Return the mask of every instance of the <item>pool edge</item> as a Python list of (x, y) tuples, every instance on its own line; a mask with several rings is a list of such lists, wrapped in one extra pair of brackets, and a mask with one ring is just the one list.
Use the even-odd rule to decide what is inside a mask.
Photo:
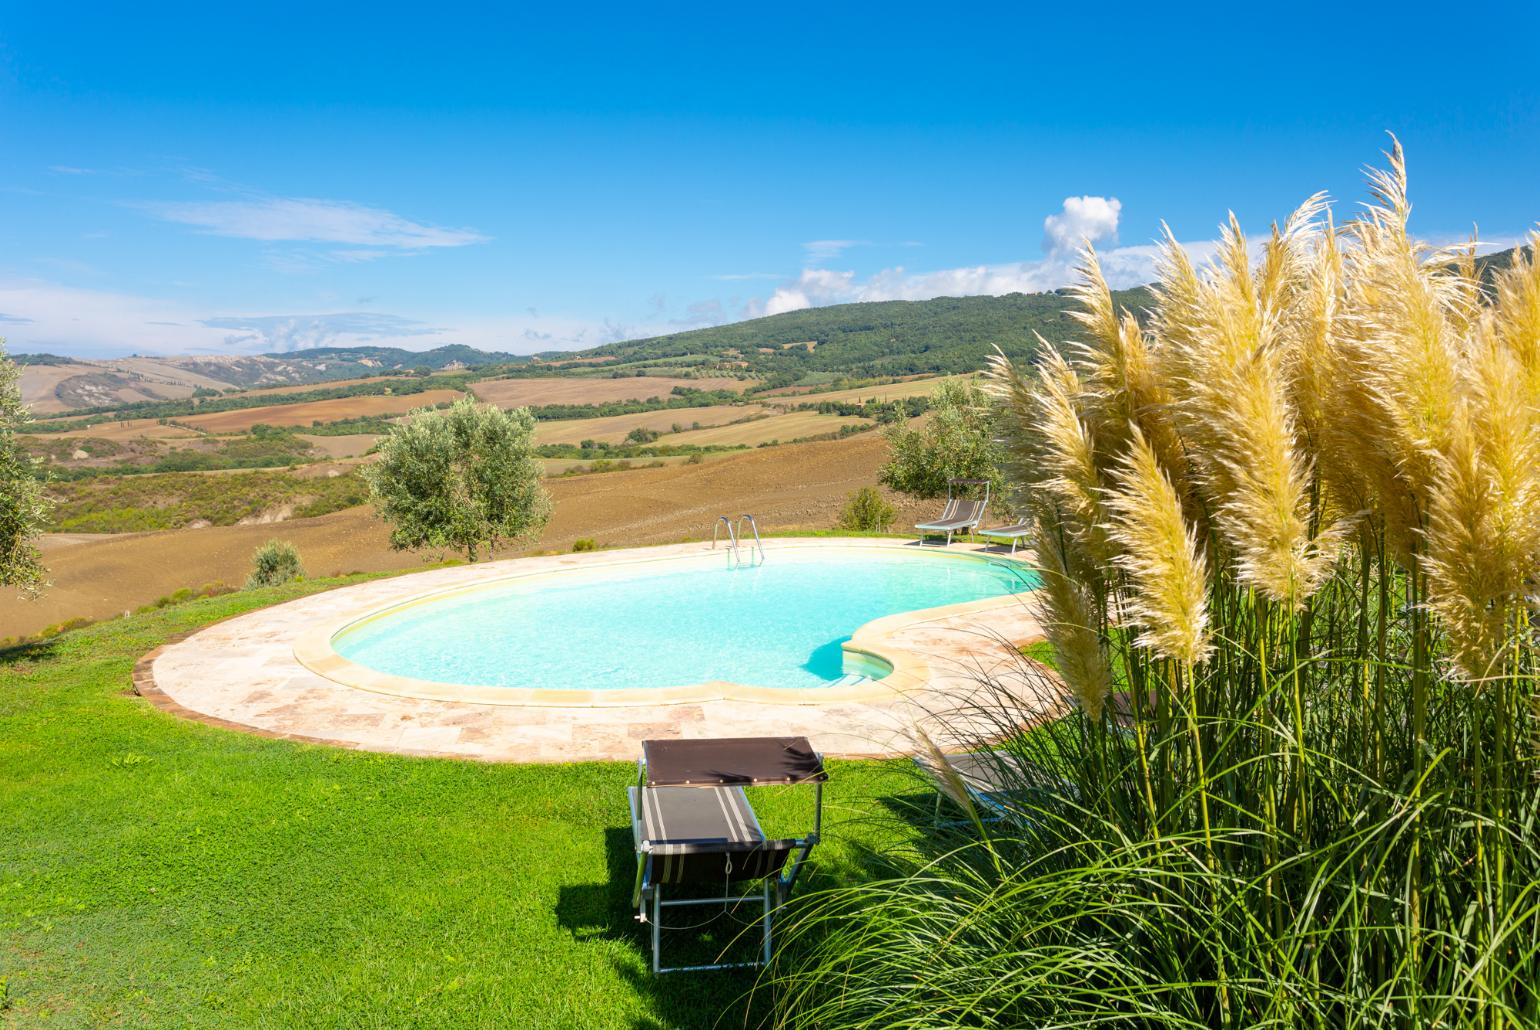
[[(474, 583), (447, 586), (407, 594), (383, 604), (377, 601), (315, 626), (296, 637), (291, 648), (294, 659), (307, 670), (337, 684), (374, 693), (421, 700), (517, 707), (598, 708), (693, 704), (715, 701), (792, 705), (819, 705), (883, 701), (925, 687), (934, 674), (924, 655), (892, 643), (889, 638), (917, 625), (1022, 604), (1020, 595), (1013, 594), (883, 616), (858, 627), (843, 647), (848, 652), (873, 657), (892, 668), (885, 677), (839, 687), (781, 688), (715, 680), (667, 687), (603, 690), (460, 685), (387, 674), (350, 661), (335, 650), (331, 642), (340, 632), (382, 615), (448, 595), (483, 589), (504, 582), (576, 575), (655, 562), (699, 562), (720, 559), (721, 552), (705, 550), (682, 554), (667, 545), (662, 548), (635, 548), (611, 553), (610, 560), (588, 559), (568, 567), (487, 576)], [(802, 548), (918, 553), (952, 560), (993, 562), (1031, 568), (1028, 550), (1013, 555), (920, 548), (908, 541), (847, 537), (783, 537), (765, 542), (769, 554)]]

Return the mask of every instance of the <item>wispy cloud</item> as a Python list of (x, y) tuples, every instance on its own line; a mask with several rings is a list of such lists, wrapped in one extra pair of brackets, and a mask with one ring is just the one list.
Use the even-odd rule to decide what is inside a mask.
[(8, 321), (18, 327), (8, 334), (12, 351), (39, 350), (68, 354), (189, 353), (217, 349), (218, 334), (195, 324), (187, 309), (176, 303), (117, 292), (69, 287), (38, 279), (0, 279), (0, 309), (10, 313)]
[(344, 201), (310, 198), (255, 197), (240, 200), (146, 204), (145, 209), (168, 221), (189, 225), (209, 234), (275, 243), (284, 242), (343, 244), (368, 250), (347, 252), (346, 260), (366, 260), (378, 256), (382, 248), (395, 251), (464, 246), (489, 240), (484, 234), (465, 228), (447, 228), (417, 222), (386, 210)]
[(76, 176), (96, 174), (96, 170), (87, 168), (65, 165), (51, 165), (48, 169), (56, 174)]
[[(390, 313), (350, 311), (339, 312), (231, 315), (208, 312), (186, 302), (101, 290), (82, 289), (36, 279), (0, 279), (0, 326), (12, 352), (39, 351), (101, 357), (129, 354), (244, 354), (289, 351), (318, 346), (345, 346), (364, 342), (419, 351), (455, 342), (483, 349), (523, 353), (575, 349), (678, 330), (666, 320), (637, 321), (559, 316), (531, 310), (515, 315), (434, 321)], [(692, 309), (687, 317), (706, 317), (705, 309)]]
[(232, 330), (223, 339), (224, 345), (232, 350), (253, 349), (277, 352), (287, 352), (332, 345), (344, 340), (350, 343), (376, 342), (381, 338), (393, 339), (433, 335), (446, 331), (415, 320), (393, 315), (361, 312), (345, 312), (298, 315), (228, 316), (200, 320), (200, 324), (211, 329)]
[(803, 244), (806, 263), (816, 265), (833, 260), (852, 247), (872, 245), (870, 240), (826, 239), (807, 242)]

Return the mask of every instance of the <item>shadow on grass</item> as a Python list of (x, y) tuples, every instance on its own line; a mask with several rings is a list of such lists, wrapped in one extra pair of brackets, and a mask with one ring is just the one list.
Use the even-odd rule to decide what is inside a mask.
[(0, 665), (12, 665), (33, 664), (52, 659), (58, 655), (58, 642), (54, 637), (43, 640), (0, 646)]
[[(769, 1014), (768, 998), (748, 996), (757, 976), (754, 969), (670, 973), (657, 976), (651, 972), (650, 927), (637, 921), (631, 899), (637, 867), (630, 828), (614, 827), (603, 830), (608, 875), (604, 883), (561, 886), (556, 907), (557, 923), (579, 940), (612, 940), (624, 945), (629, 955), (614, 962), (616, 971), (646, 1002), (652, 1013), (633, 1024), (639, 1030), (691, 1030), (695, 1028), (758, 1027), (766, 1024)], [(665, 961), (710, 961), (710, 955), (697, 951), (703, 944), (710, 950), (735, 941), (738, 925), (731, 925), (726, 933), (711, 933), (711, 927), (692, 927), (665, 935)]]

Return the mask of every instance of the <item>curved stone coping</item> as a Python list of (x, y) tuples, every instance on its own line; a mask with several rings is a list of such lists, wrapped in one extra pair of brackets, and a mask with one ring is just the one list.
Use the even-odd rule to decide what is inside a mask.
[[(647, 573), (660, 565), (702, 567), (725, 562), (724, 552), (692, 544), (574, 555), (555, 568), (534, 558), (503, 562), (500, 574), (447, 585), (439, 581), (424, 591), (422, 579), (445, 577), (425, 573), (393, 580), (397, 590), (309, 628), (293, 642), (293, 656), (302, 666), (329, 680), (362, 690), (425, 700), (499, 705), (572, 708), (671, 705), (716, 701), (808, 705), (888, 700), (896, 693), (922, 688), (935, 677), (924, 654), (892, 644), (893, 638), (911, 626), (959, 616), (981, 616), (998, 609), (1020, 607), (1020, 595), (1008, 595), (884, 616), (858, 628), (843, 649), (889, 668), (884, 676), (838, 687), (780, 688), (721, 681), (632, 689), (544, 689), (447, 683), (391, 674), (348, 660), (334, 649), (332, 641), (344, 631), (416, 606), (435, 603), (456, 596), (518, 583), (537, 591), (547, 581), (610, 580), (618, 574)], [(996, 561), (1027, 567), (1022, 558), (940, 548), (922, 551), (908, 542), (851, 538), (780, 538), (770, 541), (766, 551), (778, 560), (813, 561), (830, 551), (924, 554), (925, 560)]]
[[(1043, 638), (1028, 606), (1011, 597), (989, 610), (916, 620), (912, 612), (867, 624), (850, 644), (862, 654), (868, 646), (885, 652), (913, 677), (928, 676), (924, 684), (860, 701), (789, 704), (780, 690), (768, 701), (704, 700), (692, 703), (573, 707), (500, 705), (426, 699), (361, 690), (321, 676), (298, 663), (292, 642), (317, 625), (332, 624), (370, 599), (377, 605), (427, 590), (507, 577), (512, 561), (434, 570), (325, 591), (219, 621), (166, 643), (143, 657), (134, 670), (134, 689), (149, 702), (169, 714), (221, 728), (292, 741), (399, 755), (520, 763), (634, 760), (642, 739), (664, 737), (807, 735), (824, 754), (855, 757), (913, 754), (916, 727), (923, 727), (928, 746), (964, 746), (998, 727), (1002, 683), (1017, 697), (1014, 716), (1023, 726), (1063, 709), (1062, 692), (1023, 680), (1020, 647)], [(516, 559), (519, 569), (553, 569), (615, 559), (617, 552)], [(903, 542), (837, 539), (770, 540), (767, 551), (828, 546), (904, 547)], [(700, 543), (647, 550), (657, 555), (711, 553)], [(968, 544), (953, 544), (952, 553), (978, 552)]]

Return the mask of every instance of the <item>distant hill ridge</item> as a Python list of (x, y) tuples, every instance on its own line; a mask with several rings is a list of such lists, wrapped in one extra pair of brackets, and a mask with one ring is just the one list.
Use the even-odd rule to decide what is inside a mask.
[[(502, 374), (611, 376), (649, 372), (690, 374), (714, 369), (786, 384), (845, 376), (875, 377), (965, 372), (980, 369), (996, 345), (1013, 357), (1029, 357), (1034, 351), (1036, 334), (1055, 341), (1074, 336), (1079, 327), (1070, 314), (1076, 304), (1063, 290), (1054, 292), (855, 303), (805, 309), (740, 322), (609, 344), (585, 350), (525, 356), (455, 344), (420, 352), (385, 346), (333, 346), (259, 355), (213, 355), (83, 361), (51, 354), (15, 354), (19, 365), (60, 367), (38, 413), (112, 401), (185, 397), (194, 391), (313, 384), (420, 369), (495, 368)], [(1149, 289), (1141, 287), (1114, 292), (1115, 303), (1138, 313), (1152, 303)], [(1512, 260), (1513, 249), (1480, 257), (1477, 263), (1484, 280)], [(70, 366), (80, 366), (72, 381), (65, 378)]]

